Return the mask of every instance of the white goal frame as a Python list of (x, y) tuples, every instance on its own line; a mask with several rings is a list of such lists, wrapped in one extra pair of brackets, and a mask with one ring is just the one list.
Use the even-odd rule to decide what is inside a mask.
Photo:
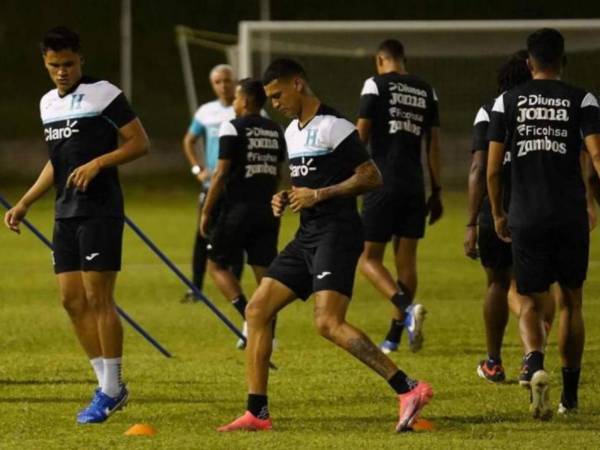
[[(556, 28), (563, 31), (572, 30), (580, 30), (600, 32), (600, 19), (544, 19), (542, 20), (454, 20), (416, 21), (243, 21), (239, 22), (238, 29), (239, 46), (238, 51), (238, 65), (240, 77), (247, 77), (253, 75), (252, 50), (260, 47), (258, 42), (254, 42), (254, 36), (267, 36), (271, 32), (292, 32), (300, 35), (310, 33), (321, 33), (336, 34), (368, 32), (400, 32), (404, 31), (429, 33), (450, 32), (458, 33), (471, 32), (493, 33), (499, 31), (532, 31), (544, 27)], [(327, 54), (327, 49), (314, 48), (313, 54)]]

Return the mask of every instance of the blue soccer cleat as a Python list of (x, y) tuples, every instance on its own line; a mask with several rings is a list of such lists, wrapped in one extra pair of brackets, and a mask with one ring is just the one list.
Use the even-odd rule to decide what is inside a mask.
[(398, 350), (399, 343), (388, 340), (384, 340), (379, 346), (379, 347), (384, 354), (388, 354), (392, 352), (394, 352)]
[(412, 304), (405, 311), (406, 315), (404, 321), (404, 327), (407, 331), (410, 351), (414, 352), (418, 352), (422, 347), (424, 339), (423, 334), (423, 323), (427, 312), (422, 304)]
[(128, 391), (125, 385), (123, 386), (120, 394), (115, 398), (110, 397), (99, 390), (96, 391), (96, 393), (89, 406), (80, 412), (77, 417), (77, 422), (80, 424), (101, 423), (107, 420), (109, 416), (126, 405), (128, 398)]

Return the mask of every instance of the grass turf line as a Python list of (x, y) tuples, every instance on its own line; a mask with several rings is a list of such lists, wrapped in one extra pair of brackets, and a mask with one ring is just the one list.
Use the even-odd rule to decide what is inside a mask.
[[(397, 403), (385, 382), (317, 335), (312, 324), (312, 302), (292, 304), (280, 315), (278, 337), (280, 345), (273, 355), (281, 369), (271, 375), (270, 401), (275, 430), (271, 433), (220, 435), (214, 429), (243, 412), (245, 401), (243, 354), (235, 349), (236, 338), (203, 306), (178, 303), (185, 288), (130, 230), (125, 232), (124, 269), (119, 278), (116, 297), (120, 305), (176, 356), (171, 360), (164, 358), (131, 329), (126, 327), (124, 375), (130, 386), (131, 404), (101, 426), (82, 426), (75, 424), (75, 414), (90, 398), (94, 385), (92, 370), (76, 341), (66, 315), (60, 306), (49, 252), (28, 230), (19, 236), (0, 230), (0, 331), (0, 448), (226, 448), (395, 448), (401, 444), (416, 448), (599, 448), (600, 391), (595, 374), (600, 363), (599, 346), (600, 283), (597, 276), (600, 248), (593, 238), (589, 278), (584, 295), (587, 339), (580, 397), (580, 415), (564, 420), (555, 417), (550, 423), (535, 423), (527, 413), (527, 393), (516, 384), (521, 353), (514, 317), (510, 320), (505, 341), (504, 360), (509, 382), (501, 386), (490, 385), (476, 376), (476, 363), (485, 355), (481, 305), (485, 278), (478, 263), (467, 260), (462, 253), (466, 197), (464, 193), (446, 193), (446, 214), (439, 224), (428, 229), (420, 248), (418, 299), (429, 308), (424, 351), (413, 356), (405, 343), (393, 357), (411, 376), (429, 380), (436, 393), (424, 416), (436, 423), (436, 432), (394, 435)], [(134, 190), (127, 200), (128, 215), (188, 274), (195, 222), (195, 194), (189, 191), (153, 192), (151, 203), (141, 191)], [(348, 320), (364, 329), (376, 342), (382, 339), (388, 323), (389, 306), (359, 274)], [(560, 364), (556, 353), (556, 325), (551, 334), (547, 363), (552, 379), (552, 401), (556, 406), (560, 395)], [(49, 197), (31, 210), (28, 218), (47, 235), (51, 235), (52, 205)], [(159, 430), (154, 438), (122, 436), (133, 423), (150, 423)], [(206, 293), (237, 324), (237, 314), (208, 282)], [(284, 218), (280, 244), (286, 244), (297, 227), (297, 218), (289, 213)], [(243, 280), (248, 295), (253, 289), (249, 269)], [(12, 201), (16, 192), (3, 192)]]

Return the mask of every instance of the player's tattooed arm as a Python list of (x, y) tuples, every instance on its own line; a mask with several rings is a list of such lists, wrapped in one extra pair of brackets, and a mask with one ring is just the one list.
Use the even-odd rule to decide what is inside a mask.
[(464, 244), (465, 256), (475, 259), (479, 256), (476, 244), (477, 240), (477, 219), (483, 200), (486, 190), (485, 170), (486, 160), (486, 153), (482, 150), (478, 150), (473, 153), (471, 165), (469, 173), (468, 184), (468, 216)]
[(501, 240), (509, 243), (511, 240), (506, 217), (502, 204), (502, 181), (501, 172), (505, 149), (503, 142), (490, 141), (488, 153), (487, 174), (487, 182), (488, 194), (492, 210), (496, 232)]
[(52, 164), (49, 160), (40, 173), (36, 181), (17, 203), (5, 214), (4, 221), (5, 225), (12, 231), (19, 233), (19, 225), (20, 223), (27, 213), (29, 207), (49, 190), (53, 186), (54, 178), (54, 172)]
[(302, 209), (311, 207), (320, 202), (337, 197), (347, 197), (356, 196), (377, 189), (383, 185), (382, 176), (373, 161), (369, 160), (356, 167), (354, 175), (344, 181), (334, 185), (318, 189), (300, 188), (293, 187), (289, 195), (290, 206), (294, 212), (300, 211)]

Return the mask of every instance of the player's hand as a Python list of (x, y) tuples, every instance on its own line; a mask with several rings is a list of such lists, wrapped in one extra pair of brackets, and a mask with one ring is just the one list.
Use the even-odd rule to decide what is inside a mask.
[(88, 187), (90, 182), (96, 177), (100, 170), (100, 165), (97, 160), (93, 160), (83, 165), (78, 167), (72, 171), (68, 178), (66, 184), (67, 189), (72, 186), (78, 190), (82, 192), (86, 191)]
[(441, 198), (441, 193), (439, 190), (431, 193), (426, 205), (427, 207), (427, 213), (429, 217), (429, 225), (433, 225), (442, 217), (443, 213), (443, 206)]
[(507, 216), (503, 215), (498, 217), (494, 217), (494, 223), (496, 232), (499, 238), (503, 241), (509, 243), (512, 241), (510, 230), (508, 228)]
[(206, 181), (210, 180), (211, 174), (210, 170), (206, 168), (205, 168), (200, 171), (201, 172), (197, 175), (197, 179), (200, 183), (204, 184)]
[(285, 209), (289, 203), (289, 196), (287, 191), (280, 191), (273, 196), (271, 202), (272, 209), (274, 217), (281, 217)]
[(466, 256), (472, 259), (477, 259), (479, 256), (479, 252), (477, 246), (477, 238), (478, 232), (476, 226), (471, 226), (467, 225), (464, 241), (464, 250)]
[(202, 237), (207, 238), (209, 233), (209, 227), (210, 223), (209, 216), (206, 214), (202, 213), (200, 220), (199, 227), (199, 231)]
[(26, 206), (20, 203), (18, 203), (5, 213), (4, 220), (5, 225), (12, 231), (20, 235), (20, 230), (19, 226), (21, 222), (24, 218), (28, 210)]
[(313, 207), (318, 201), (318, 191), (314, 189), (307, 188), (301, 187), (292, 187), (292, 190), (289, 195), (289, 201), (292, 211), (297, 212), (303, 209)]

